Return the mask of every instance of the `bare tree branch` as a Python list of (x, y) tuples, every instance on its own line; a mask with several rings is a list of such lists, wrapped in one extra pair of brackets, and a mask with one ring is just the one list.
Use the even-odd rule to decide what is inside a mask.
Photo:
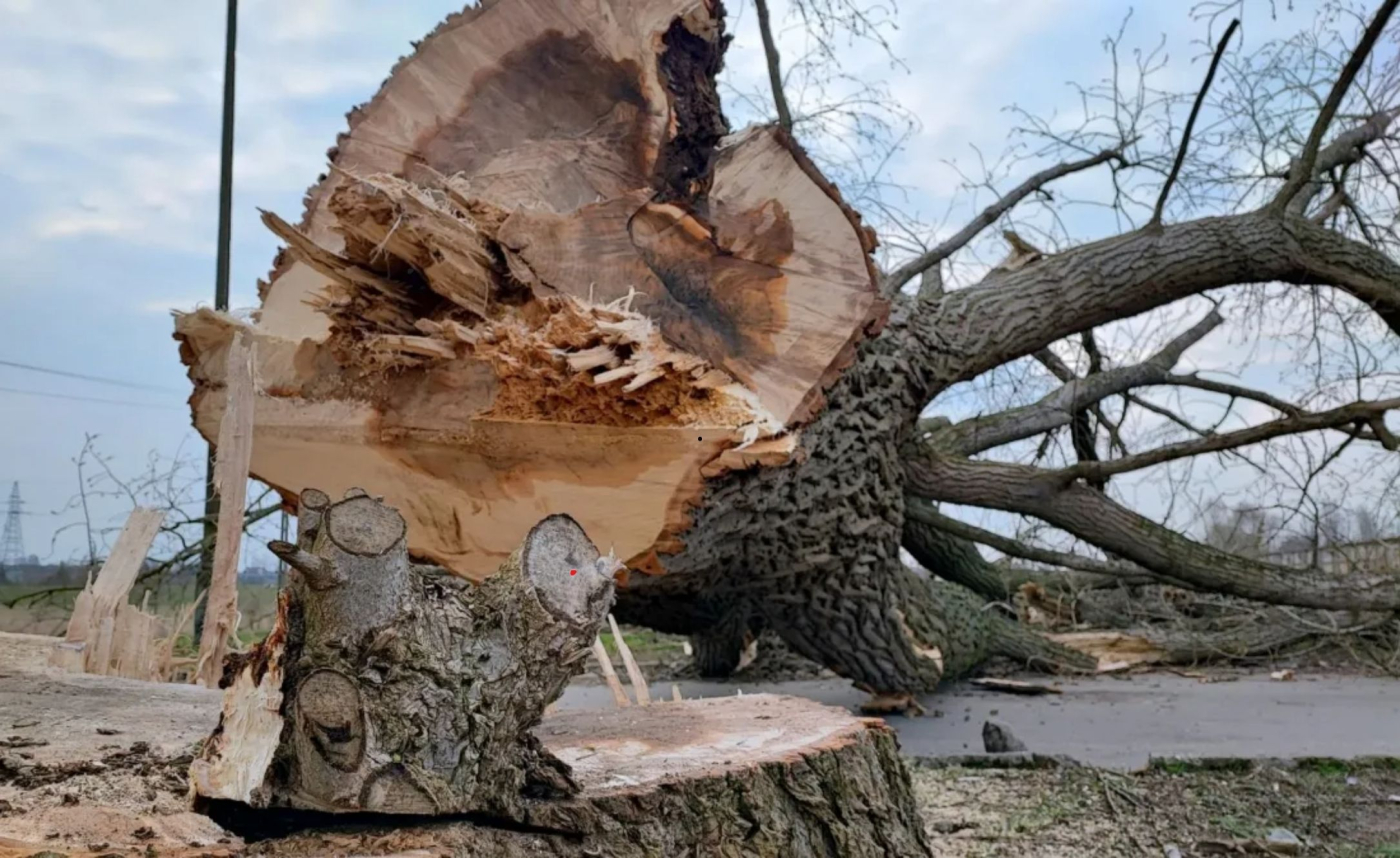
[(1284, 211), (1290, 202), (1314, 176), (1321, 142), (1343, 99), (1385, 28), (1400, 0), (1385, 0), (1366, 30), (1335, 81), (1310, 131), (1302, 152), (1291, 166), (1287, 180), (1271, 204), (1271, 208), (1279, 212)]
[(986, 545), (1010, 556), (1108, 577), (1123, 579), (1132, 579), (1134, 583), (1180, 583), (1174, 580), (1146, 573), (1141, 567), (1033, 546), (945, 515), (929, 503), (919, 498), (911, 498), (906, 507), (906, 517), (970, 541)]
[(933, 366), (936, 377), (954, 381), (967, 379), (1070, 335), (1217, 288), (1242, 284), (1275, 282), (1338, 287), (1373, 308), (1392, 330), (1400, 334), (1400, 264), (1373, 248), (1298, 217), (1275, 217), (1264, 211), (1206, 218), (1165, 226), (1159, 231), (1139, 231), (1076, 247), (974, 287), (950, 292), (911, 321), (912, 343)]
[(1195, 124), (1206, 95), (1211, 86), (1221, 59), (1232, 36), (1241, 23), (1237, 17), (1229, 23), (1217, 46), (1203, 82), (1197, 94), (1186, 123), (1174, 162), (1159, 195), (1148, 228), (1160, 227), (1165, 206), (1171, 190), (1177, 179), (1186, 156)]
[(1112, 554), (1125, 558), (1153, 572), (1185, 582), (1192, 587), (1274, 604), (1335, 609), (1400, 610), (1400, 575), (1377, 573), (1347, 577), (1268, 564), (1205, 545), (1126, 508), (1102, 493), (1076, 482), (1056, 488), (1044, 480), (1045, 470), (1027, 466), (946, 456), (930, 450), (912, 451), (905, 458), (906, 490), (932, 500), (985, 507), (1034, 516)]
[[(1053, 375), (1063, 383), (1067, 384), (1077, 380), (1078, 376), (1049, 348), (1041, 348), (1034, 353), (1034, 358)], [(1129, 451), (1116, 425), (1106, 417), (1099, 402), (1096, 402), (1089, 407), (1100, 425), (1108, 432), (1110, 449), (1116, 449), (1123, 455), (1127, 455)]]
[(938, 264), (966, 245), (984, 230), (1023, 199), (1054, 180), (1115, 160), (1121, 160), (1124, 147), (1129, 144), (1125, 143), (1116, 148), (1105, 150), (1080, 160), (1061, 163), (1045, 169), (1033, 175), (987, 207), (959, 231), (932, 249), (903, 264), (884, 278), (882, 289), (887, 296), (896, 293), (914, 277)]
[(1076, 412), (1107, 397), (1137, 387), (1164, 382), (1181, 355), (1224, 321), (1218, 313), (1213, 310), (1202, 320), (1175, 338), (1150, 358), (1140, 363), (1074, 379), (1033, 404), (959, 422), (930, 435), (928, 440), (942, 449), (961, 455), (968, 456), (1070, 424)]
[(1202, 378), (1196, 373), (1186, 375), (1168, 374), (1161, 383), (1167, 385), (1197, 389), (1227, 395), (1233, 398), (1255, 401), (1273, 408), (1281, 413), (1292, 416), (1302, 415), (1305, 411), (1296, 405), (1264, 392), (1238, 385)]
[(754, 0), (756, 8), (760, 33), (765, 55), (769, 79), (776, 112), (780, 126), (787, 132), (792, 133), (793, 121), (784, 91), (779, 53), (772, 32), (767, 0)]
[(1084, 462), (1052, 472), (1057, 480), (1069, 481), (1075, 479), (1090, 481), (1142, 469), (1175, 460), (1229, 450), (1278, 437), (1367, 422), (1391, 409), (1400, 408), (1400, 398), (1371, 402), (1359, 402), (1322, 412), (1297, 414), (1232, 432), (1215, 434), (1196, 440), (1172, 444), (1113, 460)]

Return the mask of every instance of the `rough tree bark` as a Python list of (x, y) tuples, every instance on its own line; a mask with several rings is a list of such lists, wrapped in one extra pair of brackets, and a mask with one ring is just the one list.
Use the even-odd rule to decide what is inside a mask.
[[(1116, 520), (1099, 545), (1166, 577), (1207, 579), (1215, 556), (1203, 554), (1185, 570), (1160, 558), (1185, 556), (1178, 543), (1104, 507), (1113, 501), (1081, 484), (1107, 473), (1061, 475), (1063, 491), (1026, 487), (961, 455), (937, 459), (917, 427), (919, 412), (945, 388), (1073, 334), (1217, 287), (1272, 281), (1336, 286), (1367, 302), (1400, 331), (1400, 269), (1385, 256), (1298, 216), (1273, 210), (1157, 226), (1038, 259), (967, 289), (885, 300), (870, 255), (874, 238), (781, 128), (729, 133), (713, 82), (726, 44), (722, 7), (710, 0), (523, 0), (485, 4), (449, 19), (401, 62), (374, 100), (355, 111), (299, 226), (266, 219), (290, 247), (275, 269), (255, 327), (262, 381), (252, 471), (292, 497), (308, 486), (368, 485), (406, 513), (410, 551), (471, 578), (486, 577), (510, 550), (509, 538), (547, 511), (570, 513), (632, 570), (617, 594), (620, 619), (698, 638), (717, 669), (731, 662), (753, 628), (770, 627), (795, 649), (873, 691), (900, 695), (929, 689), (993, 652), (1072, 666), (1083, 658), (992, 617), (965, 591), (938, 586), (900, 563), (907, 494), (1038, 514), (1090, 541), (1105, 511)], [(223, 404), (220, 355), (243, 322), (203, 310), (177, 320), (197, 428), (211, 436)], [(1379, 586), (1374, 599), (1400, 608), (1400, 588)], [(1236, 583), (1236, 592), (1298, 595)], [(912, 262), (898, 273), (905, 282), (924, 270)], [(1112, 151), (1067, 171), (1112, 160)], [(1303, 604), (1336, 604), (1326, 592)]]
[(531, 530), (518, 550), (483, 586), (409, 563), (403, 517), (380, 501), (354, 490), (336, 504), (316, 488), (302, 495), (297, 545), (275, 542), (270, 547), (296, 571), (269, 638), (246, 658), (229, 660), (225, 675), (226, 696), (222, 721), (191, 771), (195, 792), (199, 797), (311, 810), (430, 814), (473, 811), (518, 817), (525, 796), (566, 796), (578, 791), (567, 767), (542, 748), (530, 731), (582, 665), (612, 602), (614, 561), (600, 555), (579, 526), (567, 516), (549, 516)]

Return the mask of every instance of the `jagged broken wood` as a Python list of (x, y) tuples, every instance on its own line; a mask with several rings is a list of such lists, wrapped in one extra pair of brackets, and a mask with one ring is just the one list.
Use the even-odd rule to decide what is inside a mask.
[(159, 619), (148, 611), (146, 601), (140, 609), (129, 603), (129, 594), (164, 520), (164, 511), (138, 507), (129, 516), (116, 542), (94, 581), (90, 581), (76, 597), (63, 642), (50, 651), (49, 665), (62, 670), (151, 680), (161, 675), (162, 663), (156, 640)]
[(254, 373), (255, 351), (245, 335), (234, 336), (228, 348), (225, 366), (225, 407), (220, 421), (213, 487), (220, 500), (207, 606), (193, 680), (211, 688), (217, 685), (230, 638), (237, 633), (238, 609), (237, 579), (244, 525), (244, 511), (253, 440), (253, 413), (256, 382)]
[(542, 748), (530, 731), (570, 678), (579, 673), (612, 601), (615, 560), (600, 556), (579, 525), (565, 515), (549, 516), (534, 527), (497, 573), (481, 586), (408, 561), (403, 517), (380, 501), (354, 489), (337, 502), (312, 488), (302, 495), (297, 544), (275, 542), (269, 547), (296, 572), (282, 596), (276, 625), (263, 645), (226, 665), (223, 717), (191, 771), (195, 793), (203, 799), (336, 812), (361, 811), (408, 814), (481, 812), (516, 818), (525, 796), (566, 796), (578, 791), (568, 767)]

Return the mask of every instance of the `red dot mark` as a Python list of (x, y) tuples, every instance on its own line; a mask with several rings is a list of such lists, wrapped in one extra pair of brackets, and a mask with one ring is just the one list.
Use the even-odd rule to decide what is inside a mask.
[(570, 575), (573, 576), (573, 575), (577, 575), (577, 569), (571, 569), (570, 571)]

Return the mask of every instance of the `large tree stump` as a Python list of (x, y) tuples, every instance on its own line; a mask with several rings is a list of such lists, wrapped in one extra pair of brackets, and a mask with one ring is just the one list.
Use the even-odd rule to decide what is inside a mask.
[(579, 526), (567, 516), (549, 516), (533, 528), (495, 576), (479, 587), (433, 568), (409, 565), (403, 517), (380, 501), (356, 490), (337, 503), (315, 489), (303, 493), (297, 545), (275, 542), (270, 547), (296, 570), (290, 587), (282, 595), (277, 623), (266, 641), (245, 658), (228, 662), (223, 718), (191, 771), (195, 794), (205, 799), (227, 799), (262, 807), (419, 814), (477, 811), (515, 817), (525, 796), (565, 796), (578, 791), (567, 766), (541, 747), (530, 731), (582, 665), (612, 602), (615, 561), (601, 556)]
[(30, 672), (15, 663), (0, 676), (0, 723), (12, 724), (9, 748), (0, 753), (0, 798), (9, 803), (0, 818), (0, 858), (61, 855), (157, 854), (166, 858), (397, 856), (669, 858), (673, 856), (769, 856), (779, 858), (927, 858), (928, 845), (893, 733), (881, 723), (806, 700), (764, 695), (670, 702), (610, 711), (566, 710), (550, 714), (534, 731), (544, 749), (572, 769), (580, 790), (565, 798), (526, 798), (510, 820), (483, 814), (438, 817), (337, 814), (255, 807), (232, 801), (207, 802), (212, 818), (189, 812), (182, 776), (189, 768), (189, 750), (220, 721), (220, 694), (209, 689), (108, 677)]

